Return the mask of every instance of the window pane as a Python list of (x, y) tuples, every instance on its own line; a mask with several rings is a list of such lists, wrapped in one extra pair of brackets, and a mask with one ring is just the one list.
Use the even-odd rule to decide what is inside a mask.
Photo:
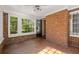
[(23, 33), (28, 32), (33, 32), (34, 30), (34, 24), (32, 20), (22, 19), (22, 31)]
[(74, 14), (73, 17), (73, 35), (74, 33), (78, 34), (79, 32), (79, 14), (77, 13), (78, 14)]
[(76, 14), (73, 14), (73, 24), (76, 23)]
[(27, 19), (22, 19), (22, 31), (23, 33), (28, 32), (28, 23)]
[(17, 33), (17, 24), (18, 18), (13, 16), (10, 16), (10, 33), (13, 34)]
[(34, 30), (34, 24), (32, 20), (28, 20), (29, 27), (28, 28), (28, 32), (33, 32)]
[(79, 24), (77, 24), (77, 33), (79, 33)]

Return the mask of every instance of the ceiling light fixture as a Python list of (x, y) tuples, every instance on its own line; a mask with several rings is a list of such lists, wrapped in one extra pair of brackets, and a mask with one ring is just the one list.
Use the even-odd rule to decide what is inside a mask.
[(35, 5), (34, 7), (34, 11), (38, 12), (42, 10), (40, 6), (39, 5)]

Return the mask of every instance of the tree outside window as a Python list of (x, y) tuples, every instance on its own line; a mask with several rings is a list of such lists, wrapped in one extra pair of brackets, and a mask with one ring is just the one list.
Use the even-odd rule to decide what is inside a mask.
[(28, 32), (28, 23), (27, 19), (23, 18), (22, 21), (22, 31), (23, 33)]
[(29, 32), (33, 32), (34, 30), (34, 24), (32, 20), (28, 20), (24, 18), (22, 20), (22, 32), (24, 33)]
[(29, 24), (28, 28), (28, 32), (33, 32), (34, 30), (34, 24), (32, 20), (28, 20), (28, 24)]
[(10, 16), (10, 33), (13, 34), (17, 33), (17, 26), (18, 18), (14, 16)]

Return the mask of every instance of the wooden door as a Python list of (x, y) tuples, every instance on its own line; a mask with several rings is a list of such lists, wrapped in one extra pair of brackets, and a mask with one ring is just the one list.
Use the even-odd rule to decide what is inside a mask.
[(8, 13), (3, 13), (3, 34), (4, 40), (5, 42), (8, 38)]

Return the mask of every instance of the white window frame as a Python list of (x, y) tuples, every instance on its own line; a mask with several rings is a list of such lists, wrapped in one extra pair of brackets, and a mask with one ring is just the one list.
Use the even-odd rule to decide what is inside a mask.
[(17, 33), (13, 34), (10, 33), (10, 17), (13, 16), (17, 17), (17, 18), (19, 17), (15, 14), (9, 13), (8, 16), (8, 35), (9, 37), (18, 36), (18, 31), (19, 33), (18, 28), (18, 21), (17, 24)]
[(72, 12), (70, 13), (71, 17), (70, 22), (70, 36), (75, 37), (79, 37), (79, 33), (76, 34), (75, 31), (73, 35), (73, 16), (72, 15), (78, 13), (79, 13), (79, 11), (74, 11), (76, 12)]
[[(28, 35), (36, 34), (36, 20), (33, 20), (34, 24), (34, 30), (35, 31), (31, 32), (22, 33), (22, 20), (23, 16), (26, 17), (27, 20), (27, 16), (14, 13), (8, 13), (8, 37), (10, 38), (11, 37), (15, 37), (19, 36)], [(17, 29), (17, 33), (13, 34), (10, 34), (10, 16), (14, 16), (18, 18)]]

